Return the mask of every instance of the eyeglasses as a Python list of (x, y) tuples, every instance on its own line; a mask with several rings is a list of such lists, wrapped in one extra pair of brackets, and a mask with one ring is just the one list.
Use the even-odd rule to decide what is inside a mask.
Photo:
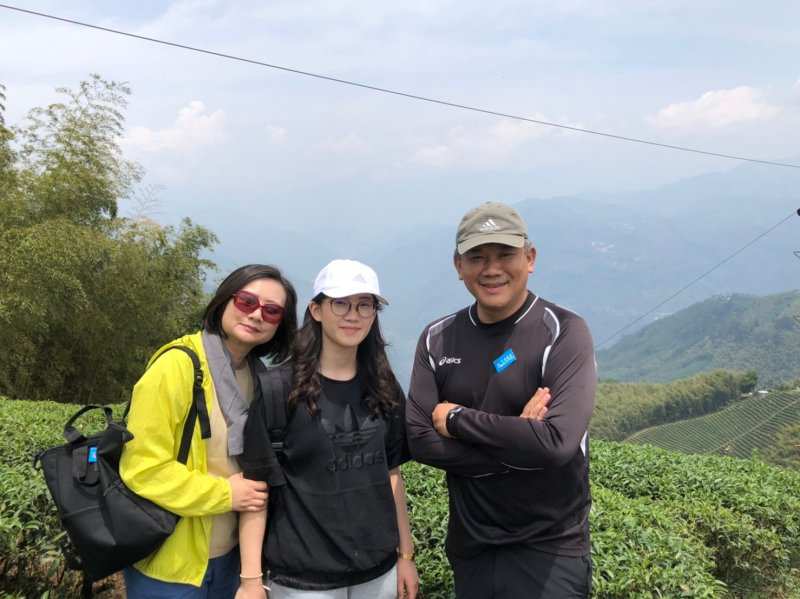
[(261, 311), (261, 316), (264, 321), (271, 324), (277, 324), (282, 320), (284, 313), (284, 308), (279, 305), (272, 303), (261, 304), (258, 296), (248, 291), (240, 290), (233, 294), (233, 305), (240, 311), (245, 314), (249, 314), (259, 308)]
[[(376, 313), (377, 309), (376, 301), (371, 300), (360, 300), (355, 306), (356, 313), (362, 318), (370, 318)], [(332, 298), (330, 301), (332, 311), (334, 315), (341, 316), (346, 316), (354, 306), (349, 300)]]

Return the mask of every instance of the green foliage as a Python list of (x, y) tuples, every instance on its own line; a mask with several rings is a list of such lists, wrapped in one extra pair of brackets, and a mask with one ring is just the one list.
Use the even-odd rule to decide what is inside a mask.
[[(605, 598), (653, 597), (657, 591), (663, 596), (721, 597), (725, 586), (713, 576), (713, 552), (695, 535), (684, 520), (644, 499), (629, 499), (596, 483), (593, 487), (593, 505), (591, 518), (593, 555), (593, 596)], [(443, 548), (447, 530), (448, 506), (445, 481), (442, 472), (419, 464), (409, 463), (403, 467), (422, 589), (426, 598), (445, 599), (453, 596), (452, 575)]]
[(650, 501), (636, 498), (632, 499), (594, 482), (592, 486), (593, 504), (590, 522), (591, 526), (593, 558), (593, 596), (605, 598), (630, 598), (673, 597), (714, 598), (724, 596), (725, 585), (711, 574), (714, 569), (713, 552), (693, 532), (684, 520)]
[(89, 80), (81, 82), (77, 90), (62, 88), (56, 90), (66, 97), (66, 101), (30, 110), (25, 126), (16, 129), (20, 150), (20, 167), (26, 181), (24, 188), (28, 222), (38, 222), (54, 218), (63, 218), (75, 223), (99, 227), (106, 225), (117, 213), (117, 200), (129, 196), (135, 183), (141, 179), (141, 168), (123, 158), (118, 142), (124, 131), (124, 113), (130, 91), (126, 84), (106, 81), (94, 74)]
[(795, 358), (800, 350), (800, 324), (794, 319), (800, 312), (800, 294), (796, 291), (761, 297), (741, 295), (718, 296), (696, 304), (653, 323), (634, 334), (625, 337), (611, 348), (598, 352), (597, 357), (603, 376), (627, 381), (642, 380), (662, 382), (690, 376), (699, 372), (720, 368), (743, 370), (755, 370), (762, 385), (769, 386), (800, 376), (800, 364)]
[(765, 460), (784, 466), (800, 466), (800, 391), (792, 392), (772, 392), (766, 395), (755, 394), (718, 412), (701, 417), (654, 427), (636, 433), (626, 440), (630, 442), (652, 445), (673, 451), (689, 453), (714, 453), (744, 458), (750, 457), (756, 450)]
[(590, 426), (590, 433), (596, 438), (611, 440), (622, 440), (637, 431), (655, 425), (703, 415), (720, 409), (737, 400), (745, 393), (752, 391), (756, 382), (755, 373), (736, 373), (724, 371), (716, 371), (695, 376), (688, 379), (667, 384), (602, 382), (598, 386), (596, 407)]
[(664, 501), (659, 504), (677, 520), (681, 520), (712, 550), (714, 565), (712, 571), (716, 577), (737, 588), (757, 589), (766, 587), (788, 567), (788, 552), (779, 535), (773, 529), (758, 526), (751, 516), (706, 502)]
[(0, 468), (0, 488), (2, 492), (0, 499), (0, 572), (0, 588), (5, 586), (18, 590), (34, 589), (26, 582), (31, 578), (37, 578), (40, 587), (42, 577), (46, 580), (63, 575), (63, 560), (58, 546), (64, 537), (57, 515), (47, 494), (40, 473), (34, 471), (30, 464), (13, 468), (3, 464)]
[[(800, 474), (751, 460), (677, 454), (645, 446), (595, 441), (591, 442), (593, 507), (591, 517), (593, 556), (593, 597), (607, 599), (666, 597), (791, 597), (800, 582), (796, 568), (800, 559)], [(49, 588), (56, 596), (73, 597), (78, 580), (74, 574), (66, 570), (57, 546), (65, 539), (41, 474), (30, 466), (34, 452), (61, 442), (63, 424), (80, 406), (43, 402), (0, 400), (0, 509), (0, 591), (13, 591), (25, 596), (39, 596)], [(453, 595), (452, 575), (443, 549), (448, 517), (447, 489), (442, 472), (413, 462), (403, 466), (422, 589), (428, 599), (450, 599)], [(101, 427), (101, 413), (80, 422), (87, 433)]]
[(214, 265), (201, 256), (216, 243), (215, 235), (186, 219), (179, 228), (163, 227), (149, 220), (117, 218), (117, 201), (130, 196), (141, 176), (141, 168), (123, 158), (118, 145), (129, 91), (126, 86), (94, 76), (75, 91), (62, 89), (67, 101), (32, 110), (25, 125), (14, 129), (16, 151), (0, 136), (0, 178), (12, 183), (0, 189), (0, 334), (11, 351), (0, 354), (0, 391), (10, 396), (76, 402), (115, 402), (125, 399), (151, 351), (164, 342), (197, 326), (204, 301), (202, 287), (206, 271)]
[(793, 380), (784, 382), (774, 388), (774, 390), (779, 391), (800, 391), (800, 378)]
[[(77, 573), (66, 570), (61, 548), (67, 541), (41, 473), (33, 468), (33, 456), (37, 451), (63, 442), (61, 435), (65, 421), (78, 409), (77, 405), (48, 402), (14, 401), (0, 397), (0, 469), (0, 566), (0, 591), (14, 591), (8, 597), (23, 597), (40, 596), (52, 586), (56, 596), (76, 596), (79, 579)], [(103, 416), (90, 414), (80, 421), (81, 430), (89, 431), (99, 430)]]
[(402, 467), (407, 492), (409, 513), (418, 569), (420, 577), (420, 584), (426, 599), (448, 599), (453, 596), (453, 585), (452, 574), (449, 563), (444, 553), (444, 544), (447, 533), (448, 514), (447, 489), (444, 472), (412, 461)]
[(683, 455), (645, 446), (599, 442), (592, 444), (592, 470), (593, 480), (630, 498), (641, 498), (657, 502), (674, 515), (683, 518), (716, 554), (715, 572), (722, 580), (739, 588), (757, 588), (776, 581), (800, 561), (800, 474), (768, 466), (762, 462), (709, 455)]
[[(16, 156), (11, 146), (14, 136), (12, 131), (6, 128), (4, 115), (5, 107), (5, 87), (0, 83), (0, 202), (4, 198), (8, 198), (14, 191), (16, 187), (16, 172), (13, 167)], [(0, 223), (2, 223), (2, 216), (0, 216)]]
[(781, 466), (794, 469), (800, 471), (800, 417), (797, 417), (794, 423), (785, 425), (777, 430), (771, 443), (762, 449), (758, 454), (766, 461)]
[[(48, 401), (36, 401), (14, 400), (0, 396), (0, 423), (3, 433), (0, 437), (0, 465), (16, 468), (33, 464), (34, 455), (40, 450), (65, 442), (62, 435), (64, 424), (81, 406), (74, 404), (65, 404)], [(101, 410), (95, 410), (81, 416), (77, 426), (81, 431), (90, 432), (101, 430), (104, 425), (104, 418)], [(120, 417), (125, 406), (117, 405), (112, 408), (116, 416)], [(42, 478), (38, 473), (36, 478)]]

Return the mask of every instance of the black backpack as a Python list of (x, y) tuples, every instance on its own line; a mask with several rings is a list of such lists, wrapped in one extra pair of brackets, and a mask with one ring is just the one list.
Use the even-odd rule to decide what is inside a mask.
[(287, 397), (292, 384), (292, 368), (291, 363), (286, 362), (262, 369), (256, 372), (260, 391), (263, 395), (265, 400), (268, 429), (272, 447), (279, 462), (283, 464), (285, 460), (284, 449), (284, 442), (288, 417)]
[[(64, 429), (65, 444), (40, 452), (33, 461), (40, 464), (49, 490), (58, 509), (60, 518), (78, 558), (78, 566), (84, 573), (82, 597), (91, 597), (91, 583), (134, 563), (154, 552), (173, 531), (179, 519), (177, 515), (135, 494), (124, 485), (119, 475), (119, 462), (124, 444), (133, 438), (124, 423), (131, 405), (129, 401), (122, 420), (116, 422), (108, 406), (87, 405), (76, 412), (66, 423)], [(172, 349), (183, 351), (191, 358), (195, 370), (191, 404), (183, 429), (177, 460), (186, 465), (195, 425), (199, 418), (202, 439), (211, 437), (210, 425), (203, 388), (203, 375), (197, 354), (186, 346), (173, 346), (160, 353), (155, 359)], [(75, 427), (76, 419), (94, 409), (103, 409), (107, 427), (102, 431), (87, 437)]]

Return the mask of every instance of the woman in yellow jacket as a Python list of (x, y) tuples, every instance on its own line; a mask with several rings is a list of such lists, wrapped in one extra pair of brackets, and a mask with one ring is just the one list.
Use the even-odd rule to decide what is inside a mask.
[(275, 266), (249, 265), (235, 270), (222, 282), (205, 310), (202, 331), (174, 340), (155, 353), (156, 357), (169, 346), (182, 345), (194, 350), (200, 360), (211, 437), (203, 440), (196, 424), (186, 465), (176, 461), (183, 427), (191, 404), (194, 373), (191, 359), (182, 351), (170, 351), (154, 360), (134, 388), (128, 425), (135, 438), (125, 445), (120, 464), (121, 478), (133, 491), (181, 517), (173, 533), (157, 551), (124, 571), (128, 599), (220, 598), (233, 597), (239, 584), (239, 562), (237, 544), (238, 512), (257, 511), (266, 507), (267, 483), (243, 479), (235, 458), (242, 452), (243, 430), (248, 407), (256, 392), (257, 370), (263, 367), (260, 357), (276, 362), (287, 359), (296, 328), (296, 292)]

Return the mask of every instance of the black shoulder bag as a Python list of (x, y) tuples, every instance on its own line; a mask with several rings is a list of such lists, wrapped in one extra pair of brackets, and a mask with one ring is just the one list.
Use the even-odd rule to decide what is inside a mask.
[[(94, 405), (84, 406), (68, 420), (64, 428), (65, 444), (40, 452), (33, 463), (39, 462), (60, 517), (84, 573), (83, 597), (91, 597), (91, 582), (103, 578), (128, 566), (154, 552), (173, 531), (179, 519), (177, 515), (132, 492), (123, 483), (119, 475), (119, 462), (124, 444), (134, 438), (124, 423), (131, 405), (129, 401), (122, 420), (114, 421), (111, 408)], [(194, 378), (191, 404), (183, 429), (177, 460), (183, 464), (187, 463), (194, 427), (199, 418), (202, 439), (208, 439), (211, 434), (203, 387), (203, 375), (197, 354), (186, 346), (173, 346), (160, 353), (156, 359), (171, 349), (181, 350), (191, 358), (194, 370)], [(87, 437), (75, 427), (76, 419), (94, 409), (103, 409), (107, 427), (102, 431)]]

